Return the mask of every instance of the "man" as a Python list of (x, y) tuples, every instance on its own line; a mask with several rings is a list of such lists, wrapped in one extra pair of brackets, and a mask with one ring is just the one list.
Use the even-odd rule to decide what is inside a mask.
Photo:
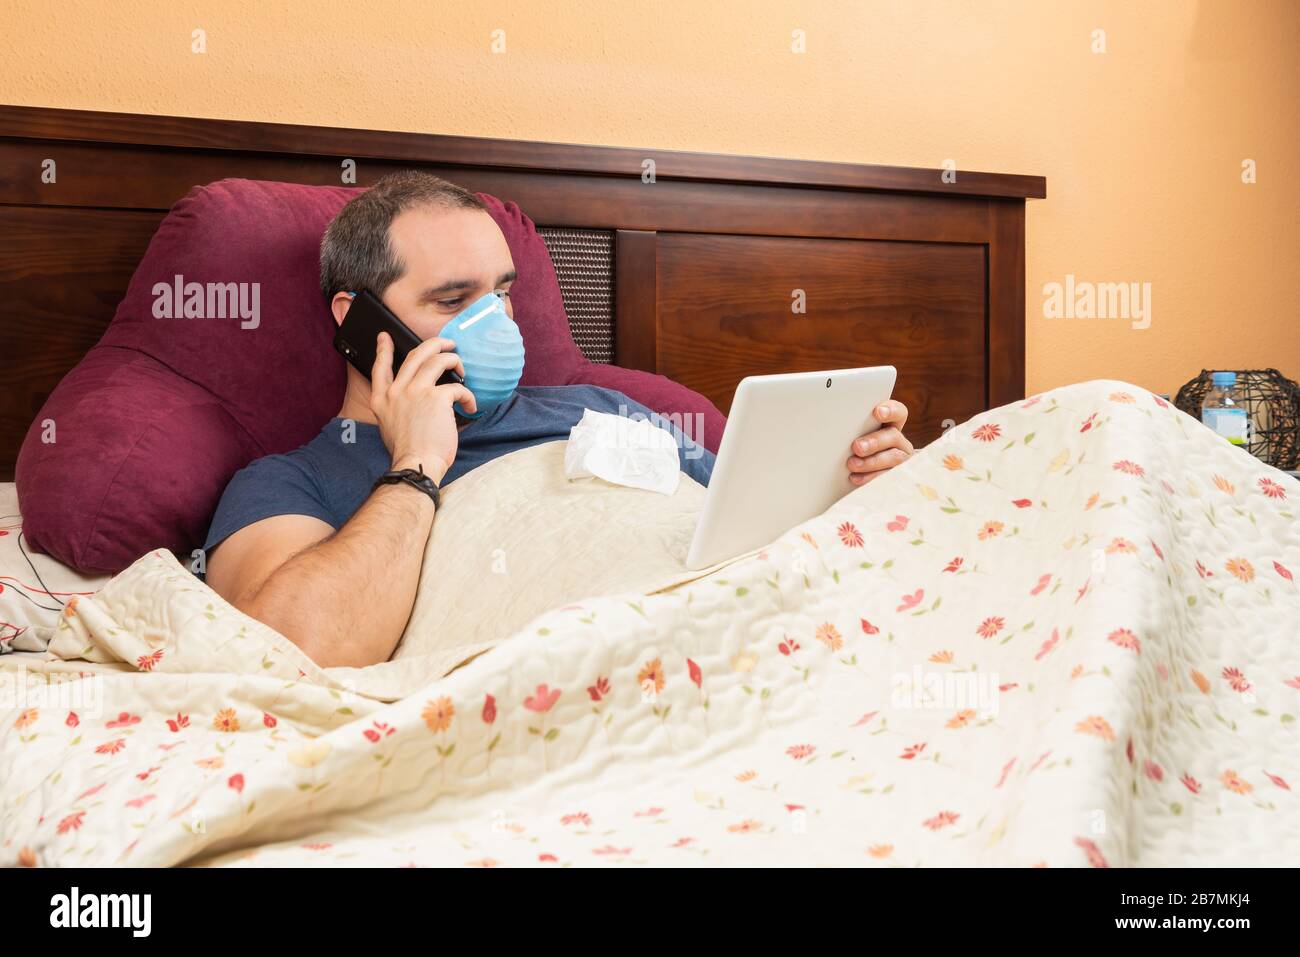
[[(394, 373), (392, 340), (381, 333), (370, 381), (350, 365), (342, 409), (314, 440), (296, 451), (257, 460), (234, 477), (222, 498), (207, 539), (207, 583), (237, 608), (286, 636), (322, 667), (362, 666), (388, 660), (404, 630), (415, 601), (423, 554), (437, 512), (433, 493), (406, 482), (375, 485), (388, 472), (421, 471), (441, 487), (497, 456), (543, 442), (565, 439), (586, 408), (606, 412), (651, 412), (620, 393), (592, 386), (523, 387), (477, 419), (459, 416), (456, 405), (472, 416), (480, 411), (470, 382), (437, 384), (447, 369), (466, 374), (453, 342), (439, 335), (450, 320), (481, 297), (495, 292), (512, 316), (509, 294), (516, 273), (506, 239), (480, 200), (471, 192), (430, 175), (411, 171), (391, 174), (345, 206), (328, 227), (321, 247), (321, 286), (336, 322), (343, 323), (355, 292), (368, 289), (423, 340)], [(873, 412), (887, 427), (854, 441), (847, 464), (853, 483), (861, 485), (907, 458), (913, 447), (901, 432), (908, 410), (892, 400)], [(674, 432), (684, 472), (707, 485), (714, 459), (661, 418), (655, 423)]]

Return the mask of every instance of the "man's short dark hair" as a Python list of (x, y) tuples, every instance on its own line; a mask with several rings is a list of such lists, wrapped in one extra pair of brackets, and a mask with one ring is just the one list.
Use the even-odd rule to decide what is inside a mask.
[(320, 260), (320, 286), (327, 301), (340, 291), (368, 290), (381, 297), (388, 287), (403, 275), (406, 265), (393, 252), (390, 240), (390, 224), (400, 214), (413, 208), (432, 207), (486, 210), (486, 206), (473, 192), (428, 173), (408, 169), (386, 175), (368, 190), (345, 205), (328, 226), (321, 243)]

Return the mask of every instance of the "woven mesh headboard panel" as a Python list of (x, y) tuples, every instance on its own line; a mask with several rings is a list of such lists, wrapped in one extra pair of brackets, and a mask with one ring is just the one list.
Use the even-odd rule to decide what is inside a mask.
[(614, 282), (613, 233), (608, 231), (550, 227), (539, 227), (538, 231), (547, 247), (556, 272), (573, 338), (585, 356), (593, 362), (609, 363), (613, 361), (614, 338), (613, 307)]

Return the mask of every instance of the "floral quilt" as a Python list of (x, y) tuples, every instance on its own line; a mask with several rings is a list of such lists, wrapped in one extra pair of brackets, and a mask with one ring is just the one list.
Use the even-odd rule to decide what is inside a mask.
[(116, 664), (5, 655), (0, 676), (0, 862), (11, 865), (392, 865), (497, 866), (940, 865), (1087, 866), (1291, 864), (1300, 859), (1300, 538), (1294, 510), (1300, 487), (1140, 387), (1106, 380), (1065, 387), (981, 414), (756, 554), (668, 589), (607, 595), (550, 609), (472, 662), (389, 702), (307, 665), (283, 639), (228, 607), (164, 553), (148, 554), (97, 594), (70, 603), (65, 627), (91, 645), (118, 648)]

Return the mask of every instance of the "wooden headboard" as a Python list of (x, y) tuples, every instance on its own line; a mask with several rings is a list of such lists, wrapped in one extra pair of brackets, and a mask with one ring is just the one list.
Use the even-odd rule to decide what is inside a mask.
[[(958, 420), (1024, 395), (1024, 200), (1046, 196), (1042, 177), (917, 169), (144, 115), (0, 106), (0, 480), (9, 481), (25, 431), (58, 381), (100, 337), (162, 216), (194, 185), (230, 177), (340, 185), (345, 160), (355, 160), (356, 182), (365, 186), (393, 169), (416, 167), (516, 202), (540, 226), (609, 230), (613, 236), (614, 363), (658, 372), (706, 395), (725, 412), (743, 375), (891, 363), (899, 368), (897, 395), (913, 409), (908, 431), (920, 445), (939, 435), (944, 419)], [(43, 163), (56, 162), (56, 182), (44, 182)]]

